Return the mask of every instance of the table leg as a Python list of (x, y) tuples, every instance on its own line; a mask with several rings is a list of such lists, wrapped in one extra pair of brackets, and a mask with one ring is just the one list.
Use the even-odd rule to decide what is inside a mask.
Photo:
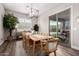
[(35, 41), (33, 41), (33, 57), (35, 54)]

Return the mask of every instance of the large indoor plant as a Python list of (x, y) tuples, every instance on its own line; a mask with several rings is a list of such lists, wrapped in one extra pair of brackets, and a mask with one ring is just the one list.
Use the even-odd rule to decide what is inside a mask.
[(12, 30), (16, 28), (15, 27), (18, 22), (17, 17), (14, 16), (10, 14), (6, 14), (8, 15), (4, 15), (3, 22), (3, 26), (7, 29), (9, 30), (10, 36), (12, 36)]
[(35, 24), (33, 29), (34, 29), (35, 32), (38, 32), (39, 31), (39, 27), (38, 24)]

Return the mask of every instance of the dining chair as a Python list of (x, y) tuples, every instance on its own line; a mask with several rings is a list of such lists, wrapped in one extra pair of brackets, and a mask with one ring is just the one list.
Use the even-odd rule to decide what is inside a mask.
[(58, 38), (53, 38), (55, 39), (49, 40), (45, 43), (45, 46), (43, 46), (43, 50), (49, 55), (50, 53), (54, 52), (55, 57), (56, 56), (56, 52), (59, 40)]
[(29, 40), (30, 38), (28, 37), (30, 36), (26, 34), (26, 47), (29, 47)]
[(26, 38), (25, 37), (25, 32), (22, 32), (23, 44), (24, 50), (25, 48), (26, 39), (25, 41)]
[(28, 49), (32, 48), (33, 43), (30, 37), (28, 36), (30, 36), (27, 32), (26, 35), (26, 46)]
[(41, 32), (43, 33), (39, 33), (39, 34), (48, 36), (49, 34), (46, 32)]
[(40, 43), (41, 47), (41, 49), (42, 51), (45, 45), (46, 47), (47, 41), (47, 40), (43, 39), (44, 40), (40, 40), (41, 45)]

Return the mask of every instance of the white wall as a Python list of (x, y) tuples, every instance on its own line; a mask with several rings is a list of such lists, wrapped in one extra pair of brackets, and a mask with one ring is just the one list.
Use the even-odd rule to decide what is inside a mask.
[[(49, 34), (49, 16), (50, 16), (59, 12), (61, 12), (61, 11), (71, 7), (72, 11), (71, 9), (71, 47), (79, 50), (79, 23), (76, 22), (76, 18), (79, 17), (79, 4), (58, 4), (56, 7), (52, 8), (51, 8), (43, 13), (41, 15), (39, 18), (38, 25), (39, 23), (40, 28), (40, 32), (48, 32)], [(48, 6), (47, 8), (49, 8)]]
[(0, 3), (0, 46), (4, 41), (4, 36), (3, 38), (4, 34), (3, 23), (3, 17), (5, 12), (3, 7)]

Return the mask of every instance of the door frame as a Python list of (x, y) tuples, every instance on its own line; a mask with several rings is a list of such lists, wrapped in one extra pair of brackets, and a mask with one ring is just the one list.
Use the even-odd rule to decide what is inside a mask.
[[(72, 47), (73, 41), (73, 6), (70, 6), (66, 7), (61, 9), (61, 10), (54, 12), (55, 13), (49, 16), (49, 17), (53, 15), (57, 14), (64, 11), (68, 9), (70, 9), (70, 47)], [(50, 29), (50, 18), (49, 21), (49, 27), (48, 28)], [(49, 31), (49, 36), (50, 34), (50, 30)]]

